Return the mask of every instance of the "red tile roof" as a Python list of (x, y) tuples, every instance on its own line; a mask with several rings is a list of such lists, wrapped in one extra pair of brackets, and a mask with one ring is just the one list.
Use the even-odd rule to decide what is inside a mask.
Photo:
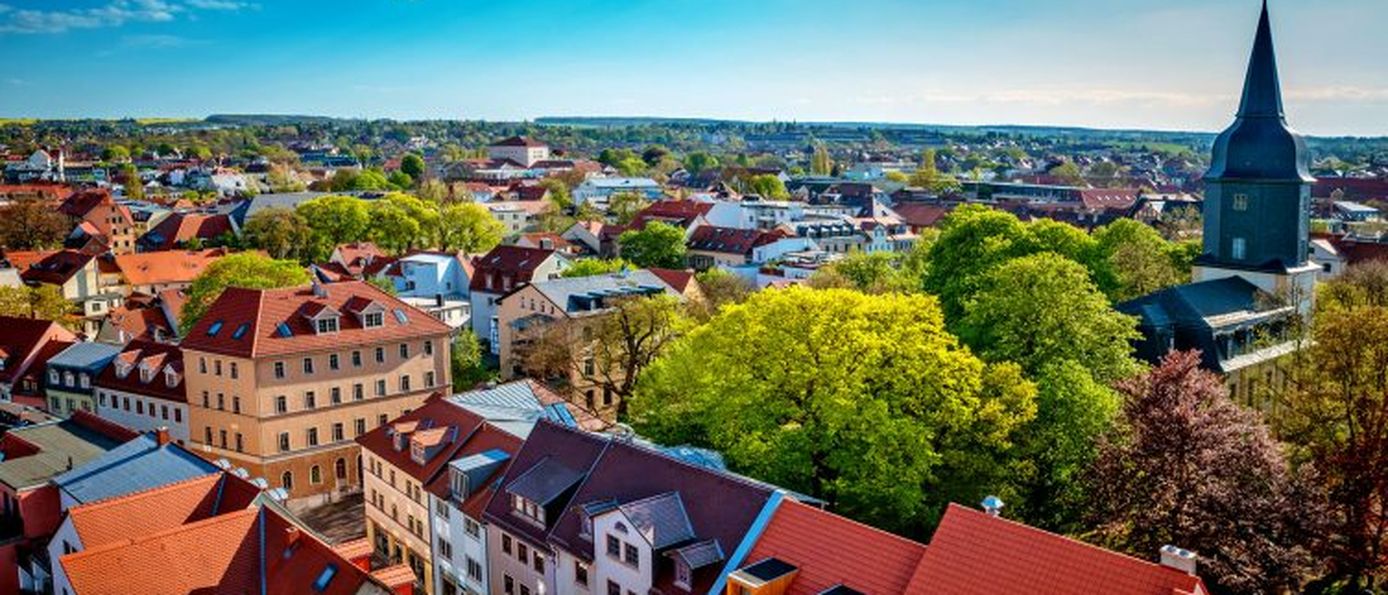
[(953, 209), (949, 206), (920, 203), (901, 203), (891, 208), (897, 213), (907, 225), (918, 228), (934, 227)]
[(693, 250), (729, 254), (750, 255), (754, 248), (774, 242), (787, 236), (784, 232), (753, 229), (742, 229), (711, 226), (699, 226), (688, 240), (688, 249)]
[[(446, 324), (365, 282), (349, 281), (317, 285), (320, 297), (311, 286), (270, 290), (230, 288), (223, 292), (182, 341), (183, 348), (244, 357), (275, 356), (335, 348), (351, 344), (420, 339), (448, 334), (451, 330)], [(383, 326), (376, 328), (363, 328), (356, 315), (343, 315), (339, 321), (339, 331), (320, 335), (302, 314), (305, 307), (320, 304), (342, 311), (349, 300), (359, 296), (373, 300), (384, 307)], [(278, 330), (281, 325), (291, 333), (286, 338)], [(210, 335), (208, 330), (220, 323), (217, 333)], [(244, 333), (238, 339), (236, 330), (246, 325)]]
[[(132, 367), (128, 375), (122, 379), (118, 374), (116, 365), (110, 365), (103, 369), (95, 381), (95, 385), (102, 388), (157, 398), (175, 402), (186, 402), (186, 389), (182, 372), (182, 351), (177, 346), (141, 340), (135, 340), (126, 345), (123, 351), (117, 356), (117, 360), (129, 361)], [(172, 387), (168, 386), (164, 372), (164, 366), (173, 366), (180, 372), (177, 384)], [(155, 374), (148, 383), (142, 381), (139, 366), (145, 363), (155, 368)]]
[[(262, 592), (262, 580), (267, 595), (298, 595), (311, 592), (332, 595), (352, 595), (371, 579), (368, 574), (337, 554), (332, 548), (269, 507), (247, 509), (195, 522), (158, 533), (124, 540), (59, 558), (77, 595), (172, 594), (200, 593), (239, 594)], [(314, 590), (314, 583), (331, 564), (336, 571), (324, 590)]]
[(922, 577), (912, 589), (913, 594), (990, 595), (1000, 593), (1036, 593), (1060, 595), (1183, 595), (1208, 593), (1200, 579), (1178, 570), (1117, 553), (975, 510), (951, 504), (930, 543), (921, 569)]
[(143, 248), (150, 251), (171, 250), (195, 238), (199, 238), (206, 241), (216, 239), (226, 233), (231, 233), (233, 229), (230, 217), (224, 214), (175, 213), (170, 215), (140, 238), (140, 243)]
[[(500, 245), (473, 261), (475, 273), (471, 280), (471, 289), (475, 291), (486, 291), (497, 293), (508, 291), (530, 281), (533, 274), (545, 261), (555, 256), (555, 251), (510, 245)], [(509, 288), (502, 282), (507, 279), (511, 282)]]
[(227, 250), (222, 248), (197, 251), (165, 251), (115, 255), (114, 263), (129, 285), (180, 284), (190, 283), (211, 264), (227, 254)]
[(1083, 189), (1079, 191), (1081, 202), (1089, 209), (1109, 209), (1120, 210), (1132, 208), (1136, 203), (1139, 191), (1135, 189), (1118, 189), (1097, 188), (1093, 189)]
[[(6, 355), (0, 362), (4, 366), (0, 371), (0, 382), (11, 383), (27, 370), (25, 362), (35, 355), (49, 343), (60, 345), (59, 352), (77, 338), (73, 333), (48, 320), (0, 316), (0, 328), (5, 329), (0, 335), (0, 350)], [(56, 355), (56, 351), (49, 355)]]
[(683, 294), (695, 280), (695, 273), (691, 270), (679, 270), (659, 268), (652, 267), (648, 269), (651, 273), (655, 275), (668, 285)]
[(30, 265), (28, 269), (21, 273), (22, 278), (28, 283), (40, 283), (56, 285), (62, 285), (85, 268), (94, 259), (92, 255), (73, 250), (62, 250), (50, 254), (41, 260)]
[(860, 592), (883, 595), (906, 593), (926, 551), (926, 546), (787, 498), (780, 504), (770, 522), (745, 559), (745, 566), (773, 557), (796, 566), (799, 572), (789, 586), (786, 595), (815, 595), (841, 583)]
[(260, 490), (248, 482), (228, 473), (215, 473), (119, 497), (73, 507), (67, 513), (85, 550), (127, 540), (136, 539), (220, 515), (243, 510), (250, 506)]

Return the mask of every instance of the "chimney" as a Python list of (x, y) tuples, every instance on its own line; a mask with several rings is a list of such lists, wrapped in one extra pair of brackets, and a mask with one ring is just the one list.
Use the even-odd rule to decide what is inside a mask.
[(1004, 502), (996, 496), (990, 495), (983, 499), (981, 506), (988, 515), (992, 517), (998, 517), (1002, 508), (1005, 506)]
[(297, 526), (291, 526), (285, 529), (285, 533), (284, 540), (286, 548), (293, 548), (299, 540), (301, 536), (301, 529)]
[(167, 426), (159, 426), (155, 432), (155, 438), (158, 446), (162, 446), (167, 445), (170, 441), (170, 434)]
[(1181, 571), (1191, 575), (1196, 575), (1197, 567), (1197, 555), (1193, 552), (1179, 548), (1169, 544), (1162, 547), (1160, 551), (1160, 561), (1161, 565)]

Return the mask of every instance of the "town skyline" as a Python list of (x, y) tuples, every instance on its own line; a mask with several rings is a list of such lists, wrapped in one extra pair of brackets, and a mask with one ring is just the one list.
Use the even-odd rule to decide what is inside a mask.
[[(828, 12), (829, 5), (770, 2), (744, 8), (728, 3), (653, 3), (576, 7), (542, 3), (521, 20), (506, 7), (478, 6), (462, 11), (433, 0), (371, 2), (333, 13), (322, 2), (258, 3), (201, 0), (102, 0), (57, 9), (26, 1), (0, 6), (0, 49), (35, 68), (16, 70), (0, 80), (0, 118), (200, 117), (218, 113), (306, 114), (348, 118), (519, 121), (548, 116), (636, 116), (764, 121), (917, 123), (940, 125), (1008, 125), (1215, 132), (1228, 122), (1257, 12), (1255, 1), (1132, 3), (1117, 7), (1081, 0), (1038, 6), (1007, 0), (932, 3), (928, 8), (880, 0), (847, 15)], [(1388, 52), (1388, 43), (1369, 29), (1388, 15), (1388, 6), (1363, 0), (1283, 1), (1272, 2), (1289, 119), (1304, 133), (1319, 136), (1388, 135), (1388, 77), (1372, 60)], [(81, 78), (58, 66), (76, 57), (90, 68)], [(294, 22), (314, 22), (314, 28), (290, 28)]]

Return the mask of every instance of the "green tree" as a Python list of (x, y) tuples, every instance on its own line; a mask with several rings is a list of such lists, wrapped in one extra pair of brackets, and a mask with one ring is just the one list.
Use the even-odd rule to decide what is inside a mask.
[(54, 321), (66, 327), (73, 329), (77, 328), (79, 322), (73, 304), (64, 297), (57, 286), (44, 284), (36, 287), (22, 286), (0, 286), (0, 315), (22, 318), (30, 318)]
[(747, 191), (771, 200), (785, 200), (790, 198), (790, 195), (780, 178), (771, 174), (760, 174), (751, 177), (747, 182)]
[(190, 285), (180, 321), (181, 332), (185, 334), (203, 317), (211, 306), (227, 287), (234, 287), (257, 289), (267, 289), (305, 285), (311, 281), (307, 271), (296, 262), (272, 259), (254, 252), (244, 252), (226, 256), (210, 264)]
[(1168, 242), (1152, 227), (1132, 219), (1120, 219), (1095, 231), (1093, 236), (1097, 244), (1099, 255), (1096, 277), (1114, 302), (1127, 301), (1189, 280), (1189, 263), (1184, 261), (1186, 257), (1184, 246)]
[(1013, 434), (1034, 415), (1034, 389), (1012, 364), (984, 365), (945, 331), (937, 303), (927, 296), (898, 294), (871, 296), (852, 291), (791, 289), (754, 293), (745, 303), (727, 306), (706, 324), (685, 335), (644, 371), (631, 404), (631, 421), (641, 434), (666, 444), (688, 443), (718, 449), (736, 471), (827, 500), (831, 508), (866, 523), (915, 536), (924, 535), (948, 501), (975, 501), (996, 487)]
[(899, 255), (885, 252), (868, 253), (859, 251), (854, 251), (840, 259), (822, 267), (811, 276), (809, 283), (812, 288), (849, 288), (869, 293), (880, 293), (913, 291), (919, 289), (919, 276), (914, 277), (898, 269)]
[(1010, 213), (994, 210), (982, 205), (964, 205), (955, 209), (942, 223), (939, 237), (929, 249), (929, 264), (924, 280), (925, 290), (939, 297), (947, 320), (954, 321), (963, 317), (964, 301), (976, 291), (983, 274), (994, 267), (1014, 258), (1035, 252), (1033, 240), (1025, 225)]
[(718, 268), (712, 268), (695, 274), (703, 298), (701, 302), (690, 305), (690, 312), (699, 320), (706, 321), (719, 312), (723, 307), (745, 301), (755, 290), (753, 283), (745, 278), (727, 270)]
[(717, 158), (710, 154), (705, 152), (693, 152), (686, 156), (684, 162), (684, 166), (687, 171), (693, 175), (697, 175), (705, 171), (719, 167), (719, 162)]
[(816, 143), (811, 156), (810, 171), (811, 175), (820, 176), (824, 176), (831, 175), (834, 168), (833, 162), (827, 149), (823, 143)]
[(620, 254), (637, 267), (644, 268), (656, 267), (665, 268), (683, 268), (686, 250), (684, 233), (680, 228), (658, 221), (650, 221), (640, 230), (629, 230), (622, 233), (618, 239)]
[(396, 253), (403, 253), (415, 248), (435, 245), (434, 239), (439, 229), (439, 213), (435, 208), (414, 196), (401, 193), (391, 193), (370, 203), (369, 212), (371, 220), (370, 229), (370, 238), (382, 249)]
[(566, 211), (573, 206), (573, 201), (570, 189), (561, 179), (551, 177), (542, 180), (538, 183), (548, 190), (547, 200), (551, 202), (555, 211)]
[(616, 221), (620, 225), (630, 224), (637, 214), (648, 205), (650, 201), (640, 194), (633, 192), (616, 192), (609, 197), (607, 211)]
[(307, 220), (296, 211), (281, 207), (274, 207), (259, 211), (247, 218), (242, 230), (245, 240), (249, 246), (266, 251), (272, 258), (299, 260), (306, 256), (311, 244), (314, 232)]
[(939, 172), (936, 160), (936, 149), (927, 149), (923, 152), (920, 167), (909, 177), (909, 183), (913, 186), (923, 188), (935, 194), (945, 194), (958, 191), (960, 187), (959, 182), (952, 176), (946, 175)]
[(603, 275), (617, 272), (626, 267), (630, 267), (630, 263), (623, 259), (582, 258), (575, 261), (560, 274), (565, 278), (573, 278)]
[(266, 180), (270, 187), (270, 191), (274, 193), (285, 193), (300, 192), (306, 189), (305, 184), (299, 179), (294, 171), (290, 166), (283, 164), (272, 164), (269, 169)]
[(131, 156), (129, 151), (125, 146), (119, 145), (110, 145), (103, 150), (102, 155), (102, 160), (107, 162), (118, 163), (128, 162)]
[(424, 160), (420, 155), (413, 153), (409, 153), (404, 156), (401, 161), (400, 171), (409, 176), (413, 180), (423, 180), (427, 171), (427, 166)]
[(450, 355), (452, 372), (452, 380), (455, 390), (466, 390), (474, 388), (496, 375), (486, 367), (481, 347), (476, 335), (470, 332), (461, 332), (452, 343)]
[(350, 196), (330, 195), (312, 199), (300, 204), (295, 211), (305, 220), (313, 231), (310, 252), (311, 260), (321, 260), (327, 258), (335, 247), (341, 244), (364, 241), (368, 238), (372, 224), (371, 212), (364, 201)]
[(505, 233), (505, 226), (492, 216), (489, 210), (478, 204), (469, 202), (448, 204), (442, 207), (440, 214), (440, 249), (447, 251), (461, 251), (468, 254), (481, 254), (489, 251), (500, 243)]
[(116, 177), (123, 186), (125, 196), (135, 200), (142, 200), (145, 195), (143, 183), (139, 174), (137, 167), (132, 163), (127, 162), (120, 167)]
[(1065, 184), (1073, 186), (1083, 186), (1085, 181), (1081, 172), (1077, 165), (1071, 161), (1067, 160), (1049, 170), (1048, 174)]

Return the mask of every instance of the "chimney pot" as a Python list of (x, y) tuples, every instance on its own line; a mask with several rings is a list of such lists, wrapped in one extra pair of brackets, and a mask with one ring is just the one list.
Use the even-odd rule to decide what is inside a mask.
[(292, 547), (296, 545), (301, 535), (301, 530), (296, 526), (292, 526), (285, 529), (285, 541), (286, 547)]
[(158, 446), (162, 446), (167, 445), (170, 441), (170, 434), (167, 426), (159, 426), (155, 433), (155, 438)]
[(1169, 544), (1162, 547), (1160, 551), (1161, 560), (1160, 561), (1161, 565), (1176, 569), (1191, 575), (1195, 575), (1197, 570), (1197, 555), (1193, 552)]

